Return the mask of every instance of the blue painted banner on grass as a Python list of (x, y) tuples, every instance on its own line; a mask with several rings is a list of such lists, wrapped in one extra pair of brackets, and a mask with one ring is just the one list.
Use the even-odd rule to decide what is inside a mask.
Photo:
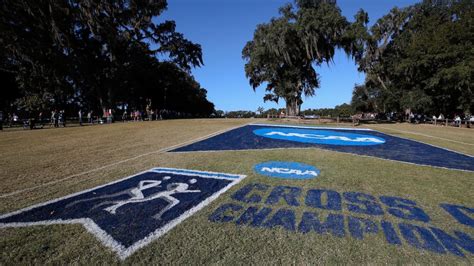
[(308, 179), (313, 178), (318, 176), (320, 172), (316, 167), (310, 165), (294, 162), (288, 162), (271, 161), (258, 164), (254, 167), (255, 172), (262, 175), (279, 178), (292, 179)]
[(356, 146), (379, 145), (385, 143), (385, 139), (370, 135), (335, 131), (333, 130), (320, 130), (316, 131), (312, 129), (288, 128), (277, 128), (271, 127), (269, 128), (262, 128), (254, 130), (253, 133), (259, 136), (274, 139), (284, 140), (297, 142), (318, 144), (339, 145)]
[[(238, 150), (261, 149), (290, 148), (319, 148), (329, 150), (349, 153), (423, 165), (471, 171), (474, 171), (474, 157), (411, 140), (388, 135), (377, 131), (367, 130), (333, 129), (322, 128), (273, 126), (271, 125), (247, 125), (189, 145), (172, 150), (172, 152), (213, 151)], [(303, 142), (300, 134), (297, 141), (288, 137), (289, 133), (302, 134), (303, 129), (307, 137), (322, 135), (328, 137), (327, 133), (321, 134), (321, 131), (329, 131), (333, 134), (337, 133), (339, 137), (344, 137), (351, 138), (355, 135), (363, 135), (375, 140), (384, 141), (384, 143), (379, 143), (365, 146), (344, 144), (340, 142), (336, 145), (332, 143)], [(279, 136), (287, 135), (287, 139), (277, 138), (272, 138), (255, 134), (254, 132), (280, 132)], [(273, 137), (278, 134), (272, 134)]]
[(122, 259), (131, 254), (136, 250), (162, 235), (198, 210), (203, 207), (240, 180), (243, 176), (228, 174), (165, 168), (155, 168), (110, 184), (34, 206), (12, 213), (0, 216), (0, 228), (7, 227), (72, 223), (79, 223), (83, 225), (106, 245), (115, 250)]

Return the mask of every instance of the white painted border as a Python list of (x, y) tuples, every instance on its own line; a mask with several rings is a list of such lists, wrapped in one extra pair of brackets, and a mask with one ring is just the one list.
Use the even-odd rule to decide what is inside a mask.
[[(59, 219), (36, 222), (16, 223), (0, 223), (0, 228), (22, 227), (38, 225), (69, 224), (81, 224), (101, 242), (106, 246), (116, 252), (120, 260), (124, 260), (136, 251), (162, 236), (183, 221), (195, 213), (209, 204), (232, 187), (237, 184), (247, 176), (239, 175), (194, 170), (192, 176), (199, 176), (205, 178), (212, 178), (232, 180), (228, 185), (181, 215), (164, 226), (156, 230), (141, 240), (136, 242), (131, 246), (126, 248), (118, 242), (110, 235), (99, 227), (91, 218), (85, 218), (66, 220)], [(177, 173), (176, 170), (185, 170), (187, 169), (164, 168), (155, 168), (120, 179), (116, 181), (99, 186), (76, 193), (35, 205), (16, 211), (6, 214), (0, 216), (0, 218), (5, 218), (56, 202), (89, 192), (97, 189), (123, 181), (144, 173), (157, 170), (161, 173)], [(232, 176), (233, 178), (216, 177), (203, 174), (208, 174), (215, 175), (215, 174)], [(186, 173), (180, 172), (179, 174), (187, 175)], [(202, 176), (197, 174), (202, 172)]]
[(273, 124), (266, 124), (257, 123), (253, 124), (248, 124), (251, 126), (267, 126), (276, 127), (293, 128), (312, 129), (319, 129), (338, 130), (344, 130), (363, 131), (374, 131), (373, 129), (365, 128), (346, 128), (330, 127), (310, 126), (287, 125)]
[(209, 178), (227, 180), (235, 180), (241, 177), (239, 175), (235, 175), (225, 174), (213, 172), (193, 171), (169, 171), (172, 170), (176, 170), (172, 168), (154, 168), (149, 170), (156, 173), (167, 173), (180, 174), (184, 174), (188, 176), (196, 176), (204, 178)]

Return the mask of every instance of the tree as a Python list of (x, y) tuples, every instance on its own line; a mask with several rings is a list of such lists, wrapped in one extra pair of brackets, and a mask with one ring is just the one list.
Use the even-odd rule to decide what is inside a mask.
[[(137, 108), (145, 102), (146, 95), (155, 90), (164, 91), (159, 86), (171, 80), (164, 81), (164, 76), (158, 72), (170, 68), (176, 69), (187, 83), (186, 88), (199, 87), (182, 91), (188, 93), (192, 92), (196, 98), (205, 97), (205, 93), (189, 75), (190, 69), (203, 64), (201, 46), (184, 38), (183, 34), (176, 32), (174, 20), (156, 23), (156, 18), (168, 7), (165, 0), (144, 1), (124, 0), (116, 1), (98, 0), (46, 1), (6, 0), (0, 6), (0, 43), (3, 48), (0, 52), (0, 70), (14, 74), (22, 98), (17, 101), (25, 107), (36, 109), (69, 105), (73, 103), (95, 109), (115, 108), (119, 104), (133, 105)], [(140, 79), (145, 77), (154, 77), (150, 83)], [(167, 84), (170, 89), (178, 86)]]
[[(376, 84), (385, 90), (389, 91), (387, 83), (391, 83), (387, 78), (387, 74), (384, 70), (383, 66), (385, 51), (388, 47), (391, 40), (395, 39), (401, 31), (403, 27), (407, 22), (410, 15), (410, 8), (401, 9), (394, 7), (389, 13), (378, 20), (372, 27), (369, 32), (359, 31), (359, 39), (364, 44), (358, 48), (362, 51), (359, 57), (356, 57), (356, 61), (359, 66), (359, 70), (368, 74), (368, 80)], [(355, 23), (360, 29), (360, 27), (368, 24), (368, 14), (361, 10), (360, 10), (356, 17), (357, 22)]]
[(361, 55), (357, 60), (360, 70), (366, 72), (366, 81), (364, 85), (355, 88), (353, 100), (353, 104), (361, 108), (365, 107), (361, 100), (366, 99), (371, 100), (364, 105), (378, 112), (411, 110), (415, 112), (435, 114), (439, 113), (450, 114), (464, 112), (472, 112), (474, 107), (474, 94), (472, 90), (472, 80), (474, 76), (474, 51), (472, 47), (474, 40), (472, 18), (474, 14), (473, 2), (466, 0), (451, 0), (442, 1), (429, 0), (403, 9), (394, 8), (385, 16), (378, 20), (376, 24), (367, 32), (357, 35), (363, 46)]
[(345, 36), (345, 31), (349, 24), (341, 14), (340, 9), (335, 5), (335, 1), (301, 0), (296, 2), (296, 8), (289, 4), (280, 9), (280, 17), (272, 19), (269, 23), (258, 25), (252, 41), (247, 43), (242, 52), (243, 57), (247, 62), (245, 66), (245, 71), (250, 83), (254, 90), (261, 85), (265, 84), (267, 93), (263, 101), (273, 101), (278, 102), (281, 97), (285, 100), (287, 114), (291, 116), (299, 115), (303, 95), (310, 97), (315, 95), (315, 89), (319, 87), (319, 79), (313, 65), (319, 66), (323, 63), (330, 63), (337, 47), (343, 48), (347, 53), (353, 53), (351, 36)]
[(473, 47), (474, 39), (474, 25), (472, 21), (474, 14), (474, 3), (470, 1), (443, 1), (446, 3), (439, 3), (439, 1), (426, 1), (422, 4), (415, 6), (413, 16), (404, 28), (403, 32), (394, 40), (388, 53), (390, 60), (386, 67), (390, 72), (392, 79), (397, 80), (397, 85), (403, 92), (403, 108), (411, 108), (423, 112), (451, 114), (465, 112), (472, 112), (474, 107), (474, 92), (472, 87), (474, 75), (474, 51)]

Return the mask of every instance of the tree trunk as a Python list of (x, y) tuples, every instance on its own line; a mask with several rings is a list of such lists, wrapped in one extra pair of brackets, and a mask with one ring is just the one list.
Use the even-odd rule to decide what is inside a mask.
[(99, 99), (100, 106), (102, 110), (102, 114), (96, 114), (100, 117), (103, 116), (105, 113), (107, 109), (107, 108), (104, 104), (104, 102), (101, 96)]
[(298, 116), (300, 111), (300, 107), (299, 100), (298, 98), (291, 98), (286, 100), (286, 108), (287, 116)]

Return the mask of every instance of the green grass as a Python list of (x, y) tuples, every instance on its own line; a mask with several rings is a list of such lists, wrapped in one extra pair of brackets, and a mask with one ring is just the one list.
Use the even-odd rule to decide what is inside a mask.
[[(0, 133), (0, 148), (3, 155), (0, 161), (1, 195), (39, 185), (147, 153), (147, 155), (89, 173), (73, 177), (49, 186), (45, 186), (10, 197), (0, 198), (0, 213), (4, 213), (104, 184), (149, 168), (161, 166), (213, 171), (248, 175), (242, 182), (160, 238), (126, 259), (125, 264), (302, 264), (416, 264), (473, 264), (474, 256), (469, 254), (464, 258), (448, 254), (441, 255), (412, 247), (405, 242), (400, 246), (388, 245), (382, 233), (357, 240), (348, 236), (340, 238), (327, 234), (289, 232), (281, 229), (266, 229), (247, 226), (238, 226), (234, 223), (213, 223), (208, 218), (221, 204), (234, 203), (245, 207), (253, 206), (264, 207), (263, 203), (249, 204), (236, 201), (230, 197), (240, 188), (250, 183), (259, 183), (274, 187), (279, 185), (300, 187), (304, 192), (312, 188), (326, 188), (341, 192), (354, 191), (367, 193), (375, 196), (386, 195), (397, 196), (414, 200), (432, 217), (430, 224), (449, 232), (459, 230), (474, 236), (474, 229), (456, 222), (439, 207), (439, 203), (450, 203), (474, 207), (474, 173), (419, 166), (317, 149), (300, 149), (181, 153), (152, 152), (224, 129), (252, 122), (266, 122), (251, 120), (177, 120), (170, 121), (118, 124), (103, 126)], [(105, 247), (80, 225), (56, 225), (22, 228), (0, 229), (1, 264), (37, 264), (52, 263), (107, 264), (120, 262), (114, 253)], [(395, 135), (412, 138), (474, 155), (473, 146), (398, 131), (418, 132), (451, 140), (472, 142), (473, 131), (468, 129), (419, 127), (408, 125), (384, 125), (379, 130)], [(309, 180), (291, 180), (273, 179), (255, 174), (252, 169), (255, 164), (272, 160), (296, 161), (316, 166), (322, 171), (320, 177)], [(304, 193), (298, 199), (301, 206), (289, 207), (282, 201), (271, 207), (274, 211), (281, 208), (292, 209), (297, 215), (297, 222), (302, 212), (310, 210), (304, 204)], [(395, 224), (402, 221), (386, 214), (373, 220), (385, 219)], [(330, 212), (318, 210), (322, 218)], [(344, 210), (344, 215), (354, 215)]]

